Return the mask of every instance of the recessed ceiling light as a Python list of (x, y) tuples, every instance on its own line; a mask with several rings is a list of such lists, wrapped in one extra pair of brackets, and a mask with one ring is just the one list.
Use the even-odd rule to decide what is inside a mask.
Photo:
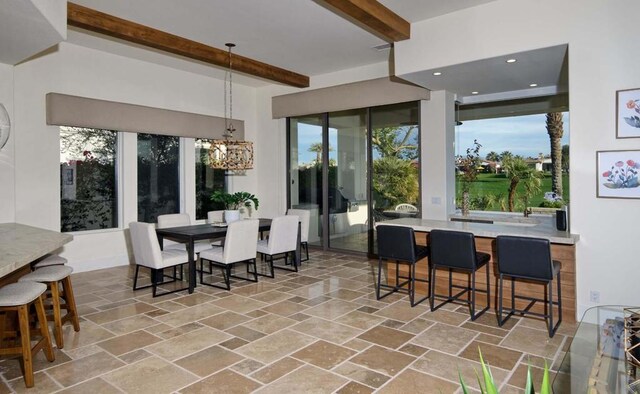
[(536, 87), (539, 85), (535, 83), (532, 83), (528, 86), (532, 87)]
[(506, 63), (513, 63), (517, 62), (517, 59), (512, 58), (507, 60), (506, 59)]
[(434, 77), (435, 76), (439, 76), (442, 75), (442, 72), (433, 72)]
[(476, 91), (472, 91), (471, 93), (472, 95), (476, 95), (480, 92)]

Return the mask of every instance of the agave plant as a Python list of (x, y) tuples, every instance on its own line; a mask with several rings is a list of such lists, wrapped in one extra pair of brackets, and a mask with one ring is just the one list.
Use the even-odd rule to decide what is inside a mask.
[[(483, 379), (481, 379), (476, 370), (476, 374), (481, 394), (497, 394), (499, 393), (490, 369), (483, 359), (480, 347), (479, 350), (479, 354), (482, 370)], [(548, 366), (545, 361), (544, 371), (540, 389), (540, 394), (551, 394), (552, 390), (550, 382)], [(535, 394), (535, 390), (532, 377), (530, 365), (529, 364), (527, 372), (527, 378), (525, 386), (525, 394)], [(464, 394), (468, 394), (468, 389), (459, 370), (458, 372), (460, 384)]]

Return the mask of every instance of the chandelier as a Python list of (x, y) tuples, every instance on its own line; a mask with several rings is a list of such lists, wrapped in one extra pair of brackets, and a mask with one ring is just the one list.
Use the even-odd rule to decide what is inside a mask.
[[(227, 43), (229, 63), (228, 76), (229, 86), (227, 91), (227, 79), (225, 76), (224, 102), (225, 112), (225, 132), (223, 135), (224, 139), (220, 139), (212, 140), (209, 152), (209, 163), (211, 168), (235, 171), (242, 171), (253, 168), (253, 142), (237, 140), (233, 139), (233, 133), (236, 129), (233, 125), (233, 116), (232, 112), (233, 108), (232, 87), (232, 49), (236, 45), (232, 43)], [(229, 115), (227, 118), (227, 97), (229, 104)]]

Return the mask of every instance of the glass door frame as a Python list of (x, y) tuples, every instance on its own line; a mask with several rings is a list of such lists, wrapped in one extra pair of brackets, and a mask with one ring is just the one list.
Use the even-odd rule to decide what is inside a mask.
[[(366, 178), (367, 198), (367, 252), (361, 252), (337, 248), (329, 246), (330, 236), (329, 227), (330, 223), (329, 206), (329, 149), (325, 148), (329, 146), (329, 112), (317, 114), (322, 120), (322, 142), (323, 146), (322, 157), (322, 206), (323, 212), (321, 224), (322, 228), (322, 251), (337, 251), (355, 254), (365, 254), (370, 258), (378, 258), (374, 251), (375, 242), (374, 237), (374, 224), (372, 218), (374, 217), (372, 184), (373, 180), (372, 113), (371, 108), (387, 106), (386, 105), (365, 108), (366, 112), (365, 119), (367, 154)], [(286, 117), (286, 142), (287, 184), (286, 188), (287, 202), (287, 207), (291, 207), (291, 117)], [(417, 142), (420, 167), (418, 173), (418, 200), (422, 206), (422, 170), (421, 165), (422, 161), (421, 150), (422, 140), (421, 103), (416, 101), (418, 109), (417, 116), (418, 131)], [(403, 104), (402, 102), (389, 105)], [(420, 206), (421, 212), (424, 207)]]

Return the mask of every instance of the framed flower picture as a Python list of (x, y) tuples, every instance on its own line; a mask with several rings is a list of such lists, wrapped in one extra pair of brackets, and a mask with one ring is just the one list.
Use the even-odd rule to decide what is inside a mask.
[(635, 89), (623, 90), (617, 91), (616, 108), (616, 138), (635, 138), (640, 137), (640, 88)]
[(640, 150), (618, 150), (616, 151), (599, 151), (596, 153), (597, 169), (597, 197), (602, 198), (626, 198), (633, 199), (640, 198), (640, 185), (638, 175), (640, 168)]

